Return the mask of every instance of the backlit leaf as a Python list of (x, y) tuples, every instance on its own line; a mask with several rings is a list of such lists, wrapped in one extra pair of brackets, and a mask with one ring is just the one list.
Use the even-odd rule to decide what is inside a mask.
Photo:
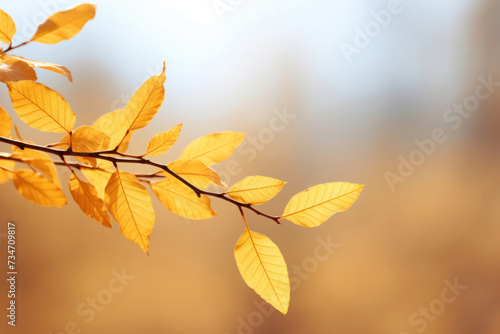
[(261, 176), (249, 176), (233, 185), (226, 193), (228, 195), (235, 200), (243, 203), (254, 204), (262, 204), (268, 201), (278, 193), (286, 183), (286, 182), (273, 178)]
[(181, 159), (198, 159), (208, 166), (222, 161), (230, 157), (238, 145), (243, 141), (245, 134), (228, 131), (227, 132), (217, 133), (213, 133), (199, 138), (190, 143), (183, 151), (180, 156)]
[(57, 133), (69, 133), (73, 128), (75, 124), (76, 118), (69, 105), (60, 94), (40, 83), (29, 81), (21, 81), (17, 82), (8, 82), (7, 84), (14, 109), (20, 118), (29, 126), (42, 131)]
[(36, 80), (37, 78), (35, 70), (31, 66), (24, 62), (5, 55), (0, 55), (0, 81), (5, 83), (8, 82), (15, 82), (23, 80)]
[[(218, 173), (200, 161), (195, 159), (180, 159), (168, 164), (168, 168), (180, 176), (193, 185), (200, 189), (204, 189), (211, 183), (212, 183), (221, 187), (225, 186), (221, 181)], [(168, 172), (162, 171), (163, 175), (167, 176)]]
[(70, 39), (78, 33), (88, 21), (94, 18), (96, 10), (96, 6), (91, 4), (82, 4), (68, 10), (59, 12), (52, 15), (43, 23), (39, 26), (31, 41), (47, 44), (53, 44), (61, 42), (61, 41)]
[(133, 242), (137, 243), (144, 252), (148, 253), (148, 247), (150, 239), (150, 234), (154, 226), (155, 216), (150, 196), (147, 190), (138, 180), (135, 176), (129, 173), (117, 170), (111, 176), (105, 190), (106, 205), (109, 211), (120, 225), (120, 229), (123, 235)]
[(278, 247), (267, 237), (258, 233), (251, 231), (247, 228), (242, 234), (235, 247), (234, 255), (240, 273), (247, 285), (275, 308), (284, 314), (288, 311), (290, 296), (290, 286), (287, 267), (284, 259)]
[(318, 226), (327, 220), (331, 216), (337, 212), (347, 210), (353, 204), (360, 194), (364, 185), (355, 184), (344, 182), (333, 182), (314, 186), (304, 191), (293, 196), (287, 205), (281, 218), (285, 218), (296, 224), (306, 227), (313, 227)]
[(161, 106), (164, 100), (164, 89), (163, 85), (165, 81), (165, 63), (163, 63), (163, 72), (159, 75), (155, 75), (150, 78), (137, 90), (129, 101), (124, 111), (125, 123), (129, 132), (143, 128), (148, 124), (155, 115)]
[(27, 164), (42, 173), (60, 188), (61, 188), (61, 184), (58, 177), (56, 167), (53, 161), (49, 155), (43, 152), (38, 151), (26, 148), (22, 150), (16, 146), (12, 146), (12, 150), (14, 154), (13, 155), (16, 159), (20, 159)]
[(63, 149), (68, 149), (71, 145), (73, 152), (90, 152), (102, 150), (106, 149), (109, 145), (109, 136), (102, 132), (90, 126), (81, 126), (74, 131), (71, 136), (69, 134), (64, 137), (57, 145)]
[(105, 204), (103, 200), (97, 196), (97, 191), (94, 186), (81, 180), (73, 173), (69, 181), (69, 186), (72, 197), (82, 210), (88, 217), (96, 219), (99, 223), (106, 227), (111, 227), (110, 218), (109, 218)]
[[(114, 149), (120, 142), (125, 135), (127, 131), (127, 126), (124, 119), (124, 109), (121, 109), (107, 113), (101, 116), (93, 123), (92, 127), (105, 133), (110, 137), (110, 140), (108, 149)], [(129, 132), (126, 137), (123, 141), (118, 151), (124, 153), (128, 147), (132, 133), (133, 132)]]
[(0, 184), (7, 182), (9, 180), (11, 176), (11, 172), (8, 171), (13, 171), (15, 167), (15, 161), (11, 160), (3, 159), (0, 158)]
[(0, 105), (0, 136), (6, 137), (10, 136), (11, 131), (12, 127), (12, 120), (9, 114)]
[(148, 145), (147, 152), (143, 155), (151, 155), (155, 156), (160, 155), (164, 153), (174, 145), (178, 138), (180, 134), (182, 126), (182, 123), (175, 126), (171, 129), (165, 132), (160, 133), (154, 136), (150, 141)]
[(96, 188), (98, 197), (104, 199), (105, 188), (110, 178), (113, 173), (113, 171), (103, 164), (100, 163), (101, 159), (97, 159), (97, 164), (96, 168), (82, 168), (82, 172), (89, 182)]
[(211, 209), (210, 204), (210, 200), (207, 196), (203, 195), (199, 198), (194, 191), (180, 181), (172, 177), (167, 177), (165, 180), (150, 184), (151, 188), (160, 201), (172, 212), (186, 218), (197, 220), (202, 219), (207, 219), (216, 216), (216, 212)]
[(54, 182), (31, 170), (23, 169), (14, 171), (12, 176), (14, 185), (19, 193), (29, 201), (39, 205), (46, 206), (61, 207), (66, 205), (67, 201), (64, 194), (58, 186)]
[(14, 22), (10, 16), (5, 12), (1, 10), (0, 11), (0, 40), (2, 43), (9, 44), (11, 41), (16, 32), (16, 27)]
[(71, 82), (73, 81), (72, 76), (70, 70), (63, 66), (47, 62), (40, 61), (24, 58), (20, 56), (14, 55), (9, 55), (8, 57), (22, 61), (32, 67), (40, 68), (52, 71), (57, 73), (63, 75)]
[[(71, 145), (73, 152), (94, 152), (104, 150), (108, 148), (110, 139), (108, 135), (90, 126), (83, 126), (76, 129), (71, 136), (68, 134), (61, 140), (58, 146), (63, 149), (68, 149)], [(95, 167), (96, 165), (96, 158), (90, 157), (76, 157), (78, 160)]]

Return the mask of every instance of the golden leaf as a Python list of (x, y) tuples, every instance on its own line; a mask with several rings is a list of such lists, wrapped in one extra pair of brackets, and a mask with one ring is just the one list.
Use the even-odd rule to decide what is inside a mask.
[(105, 188), (110, 178), (113, 173), (114, 172), (110, 170), (104, 165), (99, 162), (103, 160), (98, 159), (96, 168), (82, 168), (81, 170), (84, 175), (91, 184), (96, 188), (97, 192), (99, 198), (104, 199)]
[[(210, 183), (223, 187), (225, 186), (221, 181), (218, 173), (200, 161), (195, 159), (180, 159), (166, 165), (171, 170), (199, 189), (203, 189), (207, 187)], [(163, 170), (161, 174), (168, 176), (169, 174)]]
[(281, 218), (285, 218), (296, 224), (306, 227), (314, 227), (318, 226), (324, 222), (330, 217), (337, 212), (347, 210), (353, 204), (360, 194), (364, 185), (355, 184), (344, 182), (333, 182), (314, 186), (293, 196), (287, 205)]
[(96, 6), (91, 4), (82, 4), (68, 10), (59, 12), (52, 15), (43, 23), (39, 26), (31, 41), (47, 44), (55, 44), (61, 42), (61, 41), (70, 39), (78, 33), (88, 21), (94, 18), (96, 10)]
[(26, 148), (22, 150), (16, 146), (12, 146), (13, 157), (21, 160), (30, 166), (36, 169), (42, 173), (60, 188), (62, 188), (57, 173), (56, 167), (53, 161), (50, 156), (43, 152), (38, 151)]
[(237, 146), (243, 141), (245, 134), (228, 131), (227, 132), (217, 133), (213, 133), (199, 138), (190, 143), (183, 151), (180, 156), (181, 159), (197, 159), (201, 161), (206, 165), (209, 166), (215, 163), (221, 162), (231, 156)]
[(5, 83), (8, 82), (15, 82), (23, 80), (36, 80), (37, 78), (36, 74), (33, 68), (29, 65), (22, 61), (10, 57), (5, 55), (0, 55), (0, 81)]
[[(83, 126), (78, 128), (71, 134), (66, 135), (57, 145), (59, 147), (63, 149), (68, 149), (71, 145), (73, 152), (94, 152), (107, 149), (109, 146), (110, 137), (104, 133), (90, 126)], [(76, 157), (78, 160), (95, 167), (96, 165), (96, 158), (90, 157)]]
[(1, 159), (0, 157), (0, 184), (7, 182), (10, 179), (11, 175), (11, 171), (13, 171), (15, 167), (15, 161), (11, 160)]
[(108, 135), (90, 126), (81, 126), (74, 131), (71, 136), (69, 134), (64, 137), (57, 145), (63, 149), (68, 149), (71, 145), (73, 152), (92, 152), (106, 149), (109, 145), (110, 139)]
[(163, 72), (159, 75), (155, 75), (148, 79), (134, 94), (128, 103), (124, 111), (125, 122), (128, 132), (140, 129), (147, 125), (155, 115), (161, 106), (164, 100), (164, 89), (163, 85), (165, 81), (165, 63), (163, 63)]
[[(101, 116), (93, 123), (92, 127), (105, 133), (110, 137), (110, 140), (108, 149), (114, 149), (120, 142), (125, 135), (127, 131), (127, 126), (124, 120), (124, 109), (121, 109), (107, 113)], [(128, 147), (132, 133), (133, 132), (129, 132), (119, 147), (118, 152), (125, 152)]]
[(9, 114), (0, 105), (0, 136), (7, 137), (9, 137), (11, 132), (12, 126), (12, 120)]
[(24, 62), (30, 66), (33, 67), (40, 68), (52, 71), (65, 76), (70, 82), (73, 82), (72, 74), (71, 74), (70, 70), (63, 66), (47, 62), (39, 61), (25, 58), (20, 56), (14, 55), (6, 55), (6, 57), (12, 58)]
[(182, 126), (182, 123), (175, 126), (169, 130), (165, 132), (160, 133), (154, 136), (150, 141), (148, 145), (147, 152), (143, 155), (151, 155), (155, 156), (160, 155), (164, 153), (174, 145), (178, 138), (180, 134)]
[(11, 41), (16, 32), (16, 27), (14, 22), (10, 16), (5, 12), (1, 10), (0, 11), (0, 40), (2, 43), (9, 44)]
[(136, 243), (148, 254), (148, 247), (150, 239), (150, 234), (154, 225), (155, 215), (152, 204), (151, 199), (147, 190), (138, 180), (135, 176), (129, 173), (117, 170), (112, 175), (105, 189), (106, 206), (115, 219), (120, 225), (121, 233), (130, 240)]
[(21, 81), (17, 82), (8, 82), (7, 84), (14, 109), (20, 118), (29, 126), (42, 131), (57, 133), (69, 133), (73, 128), (76, 122), (76, 118), (69, 105), (60, 94), (40, 83), (29, 81)]
[(72, 197), (82, 210), (88, 217), (96, 219), (101, 224), (106, 227), (111, 227), (110, 219), (107, 213), (107, 210), (103, 200), (97, 196), (97, 191), (94, 186), (81, 180), (73, 173), (69, 181), (69, 186)]
[(39, 205), (46, 206), (61, 207), (66, 205), (67, 201), (64, 194), (58, 186), (54, 182), (31, 170), (23, 169), (14, 171), (12, 176), (14, 184), (18, 192), (29, 201)]
[(268, 177), (260, 176), (248, 176), (235, 184), (225, 193), (235, 200), (243, 203), (252, 204), (262, 204), (268, 201), (276, 195), (283, 187), (287, 182)]
[(150, 184), (151, 188), (160, 201), (172, 212), (186, 218), (197, 220), (210, 218), (216, 216), (216, 212), (211, 209), (210, 204), (210, 199), (204, 195), (198, 197), (194, 191), (180, 181), (169, 175), (165, 180), (155, 183)]
[(290, 296), (290, 286), (287, 268), (285, 261), (278, 247), (267, 237), (258, 233), (251, 231), (247, 227), (236, 244), (234, 254), (237, 265), (240, 273), (247, 285), (275, 308), (284, 314), (288, 311)]

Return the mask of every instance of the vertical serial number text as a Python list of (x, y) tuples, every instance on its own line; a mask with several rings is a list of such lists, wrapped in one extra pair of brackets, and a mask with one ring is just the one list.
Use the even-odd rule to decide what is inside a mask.
[(8, 291), (7, 296), (9, 301), (7, 309), (7, 314), (8, 324), (12, 326), (16, 326), (16, 279), (17, 275), (16, 260), (16, 227), (14, 222), (8, 222), (7, 227), (7, 273)]

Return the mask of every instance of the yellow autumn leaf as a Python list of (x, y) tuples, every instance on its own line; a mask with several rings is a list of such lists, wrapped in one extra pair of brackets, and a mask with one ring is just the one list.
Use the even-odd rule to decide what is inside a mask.
[(163, 72), (159, 75), (155, 75), (150, 78), (137, 90), (129, 101), (124, 111), (124, 115), (127, 132), (138, 130), (146, 126), (155, 115), (161, 106), (164, 100), (164, 93), (165, 93), (163, 85), (165, 81), (165, 63), (163, 63)]
[(9, 55), (5, 57), (9, 57), (23, 62), (34, 68), (34, 67), (43, 69), (55, 72), (64, 76), (71, 82), (73, 82), (72, 74), (71, 74), (70, 70), (63, 66), (47, 62), (39, 61), (25, 58), (20, 56), (14, 55)]
[(72, 150), (75, 152), (92, 152), (106, 149), (109, 145), (110, 139), (108, 135), (90, 126), (81, 126), (74, 131), (71, 136), (68, 134), (56, 145), (63, 149), (67, 149), (71, 146)]
[(91, 4), (82, 4), (68, 10), (58, 12), (52, 15), (43, 23), (39, 26), (31, 41), (47, 44), (55, 44), (61, 42), (61, 41), (70, 39), (78, 33), (88, 21), (94, 18), (96, 10), (96, 6)]
[(211, 209), (210, 204), (210, 199), (204, 195), (198, 197), (194, 191), (180, 181), (171, 176), (162, 181), (150, 184), (151, 188), (160, 201), (172, 212), (186, 218), (197, 220), (210, 218), (216, 216), (216, 212)]
[(163, 154), (173, 146), (177, 140), (180, 134), (182, 126), (182, 123), (175, 126), (169, 130), (165, 132), (160, 133), (154, 136), (150, 141), (147, 148), (147, 152), (143, 155), (151, 155), (155, 156)]
[(24, 62), (17, 59), (12, 58), (8, 56), (0, 54), (0, 81), (5, 83), (8, 82), (15, 82), (23, 80), (37, 80), (36, 72), (31, 66)]
[(11, 175), (11, 171), (13, 171), (15, 167), (15, 161), (11, 160), (3, 159), (0, 156), (0, 184), (7, 182), (10, 179)]
[(283, 187), (287, 182), (268, 177), (260, 176), (248, 176), (235, 184), (225, 193), (235, 200), (243, 203), (252, 204), (262, 204), (268, 201), (276, 195)]
[(288, 310), (290, 298), (290, 287), (287, 266), (283, 257), (278, 247), (267, 237), (258, 233), (251, 231), (247, 227), (236, 244), (234, 254), (237, 265), (240, 273), (247, 285), (280, 312), (286, 314)]
[[(124, 120), (124, 109), (116, 110), (105, 114), (101, 116), (93, 123), (92, 127), (105, 133), (110, 137), (110, 140), (108, 149), (113, 149), (120, 143), (127, 132), (127, 126)], [(128, 147), (132, 133), (133, 132), (129, 132), (119, 147), (118, 152), (125, 152)]]
[(11, 131), (12, 127), (12, 120), (10, 116), (4, 108), (0, 106), (0, 136), (6, 137), (10, 136)]
[[(66, 135), (57, 145), (59, 147), (63, 149), (68, 149), (70, 146), (74, 152), (94, 152), (107, 149), (109, 146), (110, 137), (104, 133), (90, 126), (83, 126), (78, 128), (71, 134)], [(90, 157), (76, 157), (78, 160), (95, 167), (96, 165), (96, 158)]]
[(104, 200), (105, 188), (113, 172), (113, 171), (99, 162), (103, 160), (98, 159), (96, 168), (82, 168), (81, 171), (90, 183), (96, 188), (98, 197)]
[(0, 40), (2, 43), (9, 44), (14, 36), (16, 32), (16, 27), (14, 22), (10, 16), (5, 12), (2, 10), (0, 10)]
[(364, 186), (362, 185), (344, 182), (334, 182), (314, 186), (293, 196), (287, 205), (281, 218), (285, 218), (298, 225), (306, 227), (314, 227), (318, 226), (324, 222), (330, 217), (337, 212), (347, 210), (355, 201), (359, 196)]
[(180, 156), (181, 159), (197, 159), (203, 162), (205, 165), (210, 166), (214, 163), (220, 162), (230, 157), (238, 145), (243, 141), (245, 134), (228, 131), (226, 132), (209, 134), (199, 138), (190, 143), (183, 151)]
[[(215, 171), (200, 161), (195, 159), (180, 159), (175, 161), (168, 164), (167, 167), (181, 177), (196, 187), (200, 189), (204, 189), (211, 183), (212, 183), (221, 187), (225, 187), (224, 183), (222, 183), (219, 174)], [(168, 173), (162, 170), (161, 174), (168, 176)]]
[(39, 205), (46, 206), (61, 207), (66, 205), (67, 201), (64, 194), (58, 186), (54, 182), (31, 170), (21, 169), (13, 172), (12, 176), (14, 185), (19, 193), (29, 201)]
[(21, 81), (17, 82), (8, 82), (7, 84), (14, 109), (22, 121), (31, 127), (45, 132), (62, 133), (69, 133), (73, 128), (76, 122), (76, 118), (69, 105), (60, 94), (38, 82), (28, 81)]
[(101, 224), (106, 227), (111, 227), (110, 218), (109, 218), (105, 204), (103, 200), (97, 196), (97, 191), (94, 186), (81, 180), (73, 173), (70, 178), (69, 182), (69, 186), (72, 197), (82, 210), (88, 217), (96, 219)]
[(150, 239), (150, 234), (154, 226), (155, 216), (150, 196), (147, 190), (138, 180), (134, 175), (123, 171), (116, 170), (110, 178), (105, 190), (106, 205), (109, 211), (120, 225), (121, 233), (130, 240), (138, 244), (142, 250), (148, 254), (148, 247)]
[(12, 146), (13, 158), (20, 159), (31, 167), (36, 169), (54, 183), (61, 189), (61, 184), (58, 177), (56, 167), (53, 161), (49, 155), (43, 152), (38, 151), (26, 148), (23, 150), (16, 146)]

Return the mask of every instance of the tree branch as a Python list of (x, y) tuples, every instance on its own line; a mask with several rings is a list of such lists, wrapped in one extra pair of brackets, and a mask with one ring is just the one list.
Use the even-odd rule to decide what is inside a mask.
[[(92, 152), (75, 152), (70, 149), (64, 150), (58, 149), (51, 147), (38, 145), (0, 136), (0, 141), (9, 144), (17, 146), (22, 150), (26, 148), (51, 154), (59, 156), (64, 162), (64, 157), (68, 156), (83, 157), (88, 157), (105, 160), (112, 162), (115, 166), (119, 163), (139, 164), (152, 166), (161, 169), (165, 171), (183, 183), (195, 192), (199, 198), (202, 195), (215, 197), (235, 205), (240, 209), (245, 208), (259, 215), (274, 221), (280, 225), (279, 217), (275, 216), (269, 215), (255, 208), (251, 204), (241, 203), (231, 198), (222, 193), (211, 192), (198, 188), (174, 172), (166, 165), (152, 161), (141, 156), (135, 156), (111, 150)], [(67, 165), (78, 169), (85, 168), (95, 169), (95, 168), (78, 164), (62, 163), (54, 163), (58, 165)], [(135, 177), (153, 178), (155, 174), (140, 174)], [(9, 158), (0, 156), (2, 158)]]

